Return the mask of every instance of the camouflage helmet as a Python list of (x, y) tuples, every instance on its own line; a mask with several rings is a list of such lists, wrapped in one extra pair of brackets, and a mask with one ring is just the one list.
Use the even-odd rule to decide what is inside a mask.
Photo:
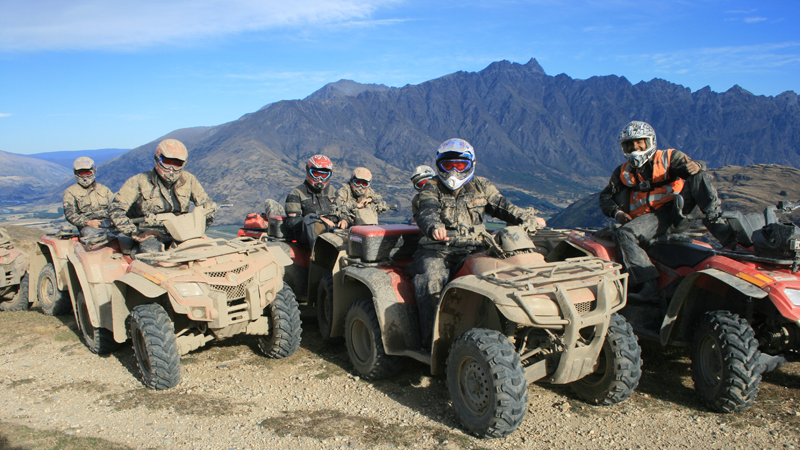
[(351, 189), (355, 192), (358, 197), (364, 194), (371, 184), (372, 176), (371, 172), (365, 167), (358, 167), (353, 170), (350, 181)]
[(188, 159), (188, 152), (184, 144), (177, 140), (173, 139), (165, 139), (158, 144), (154, 154), (155, 164), (155, 168), (158, 174), (167, 184), (171, 184), (178, 180), (181, 175), (186, 163)]
[[(634, 167), (638, 168), (643, 166), (651, 157), (655, 153), (657, 144), (656, 139), (656, 134), (652, 126), (645, 122), (641, 121), (630, 121), (623, 129), (618, 137), (620, 145), (628, 162)], [(644, 139), (646, 142), (646, 149), (641, 151), (627, 152), (625, 144), (630, 141)]]
[(332, 175), (333, 163), (327, 156), (317, 154), (319, 155), (314, 155), (307, 160), (306, 165), (307, 184), (315, 190), (320, 191), (328, 184)]
[(417, 166), (411, 178), (411, 181), (414, 187), (417, 191), (421, 191), (427, 182), (429, 180), (435, 176), (436, 174), (433, 169), (429, 166), (425, 165)]
[(93, 160), (88, 157), (80, 157), (73, 162), (73, 170), (78, 184), (86, 189), (95, 182), (96, 174), (96, 166)]
[(472, 146), (466, 140), (455, 138), (446, 141), (441, 144), (437, 150), (436, 165), (439, 179), (451, 190), (457, 190), (473, 178), (475, 169), (475, 152)]

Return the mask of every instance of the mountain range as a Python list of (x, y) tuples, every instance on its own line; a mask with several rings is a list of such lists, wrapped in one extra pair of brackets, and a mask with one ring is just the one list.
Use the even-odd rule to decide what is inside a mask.
[[(615, 75), (576, 79), (563, 74), (548, 76), (534, 58), (526, 64), (497, 61), (479, 72), (458, 72), (416, 85), (393, 88), (382, 85), (365, 85), (346, 80), (327, 85), (303, 100), (278, 101), (221, 126), (180, 129), (100, 165), (98, 180), (116, 190), (129, 176), (152, 167), (154, 148), (163, 137), (173, 137), (184, 141), (191, 153), (187, 169), (197, 176), (216, 202), (229, 202), (236, 205), (219, 218), (218, 223), (239, 223), (245, 212), (259, 210), (264, 197), (283, 200), (290, 189), (303, 181), (305, 159), (318, 152), (330, 156), (335, 164), (333, 184), (346, 182), (352, 169), (362, 165), (373, 171), (375, 189), (401, 208), (401, 215), (407, 216), (412, 189), (408, 180), (416, 164), (433, 164), (436, 146), (450, 137), (462, 137), (474, 145), (477, 156), (477, 174), (491, 178), (505, 195), (524, 206), (534, 205), (550, 216), (574, 201), (603, 188), (612, 170), (624, 160), (615, 136), (629, 120), (645, 120), (656, 128), (660, 148), (677, 148), (713, 167), (769, 163), (800, 168), (800, 107), (797, 94), (789, 91), (774, 97), (756, 96), (736, 85), (724, 93), (712, 92), (708, 87), (695, 91), (660, 79), (635, 84)], [(69, 183), (65, 183), (45, 197), (55, 199)]]

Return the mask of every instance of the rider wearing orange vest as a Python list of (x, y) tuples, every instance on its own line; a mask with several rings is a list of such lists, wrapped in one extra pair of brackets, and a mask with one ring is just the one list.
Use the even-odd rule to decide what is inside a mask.
[(726, 220), (721, 218), (721, 204), (710, 175), (705, 172), (705, 164), (692, 160), (682, 152), (674, 149), (656, 150), (656, 133), (648, 123), (638, 121), (628, 123), (619, 136), (620, 144), (627, 161), (615, 169), (607, 186), (601, 193), (599, 199), (601, 209), (604, 214), (617, 220), (622, 226), (615, 230), (615, 238), (621, 258), (621, 262), (627, 269), (631, 286), (640, 285), (639, 292), (630, 296), (648, 301), (658, 297), (658, 272), (641, 246), (653, 238), (671, 232), (680, 232), (689, 225), (685, 217), (697, 206), (706, 215), (702, 222), (716, 238), (725, 246), (733, 236)]

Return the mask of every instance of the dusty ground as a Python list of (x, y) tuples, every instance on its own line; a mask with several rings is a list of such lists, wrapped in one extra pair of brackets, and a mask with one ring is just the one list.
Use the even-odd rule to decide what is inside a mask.
[(681, 349), (666, 350), (653, 343), (643, 342), (644, 374), (639, 388), (630, 400), (614, 407), (593, 407), (578, 400), (568, 387), (536, 384), (529, 387), (529, 409), (525, 421), (515, 433), (505, 439), (479, 440), (464, 433), (451, 409), (444, 379), (429, 376), (426, 366), (410, 360), (405, 370), (393, 379), (372, 383), (354, 376), (344, 348), (322, 344), (314, 318), (304, 313), (303, 345), (294, 356), (280, 361), (262, 358), (252, 338), (246, 336), (212, 344), (182, 358), (183, 382), (171, 391), (154, 392), (141, 387), (130, 343), (105, 358), (91, 354), (78, 337), (73, 316), (49, 317), (37, 310), (0, 314), (0, 449), (61, 449), (150, 448), (173, 449), (307, 449), (430, 448), (453, 449), (558, 448), (632, 449), (647, 448), (800, 448), (800, 364), (794, 362), (765, 376), (756, 405), (742, 414), (722, 415), (708, 412), (697, 399), (692, 388), (687, 353)]

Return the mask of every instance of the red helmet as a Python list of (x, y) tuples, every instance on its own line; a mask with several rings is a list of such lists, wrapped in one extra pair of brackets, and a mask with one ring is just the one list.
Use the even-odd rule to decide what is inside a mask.
[(155, 164), (155, 168), (159, 176), (168, 184), (174, 183), (181, 175), (188, 157), (188, 152), (184, 144), (177, 140), (173, 139), (166, 139), (159, 143), (154, 154)]
[(327, 156), (321, 155), (314, 155), (308, 159), (306, 164), (307, 180), (308, 184), (315, 190), (321, 190), (327, 185), (331, 178), (333, 166), (332, 161)]

